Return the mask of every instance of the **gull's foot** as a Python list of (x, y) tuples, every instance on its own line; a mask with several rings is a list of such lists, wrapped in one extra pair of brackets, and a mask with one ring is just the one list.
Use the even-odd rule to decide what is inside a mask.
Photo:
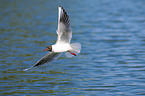
[(69, 51), (72, 55), (76, 56), (76, 54), (71, 52), (71, 51), (68, 50), (68, 53)]

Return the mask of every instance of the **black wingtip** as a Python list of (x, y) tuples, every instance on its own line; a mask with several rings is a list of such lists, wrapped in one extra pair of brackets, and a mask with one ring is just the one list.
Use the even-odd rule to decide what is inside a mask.
[(63, 22), (66, 26), (70, 27), (70, 22), (69, 17), (66, 11), (64, 11), (66, 10), (62, 8), (64, 7), (59, 7), (62, 9), (63, 13), (60, 18), (59, 21), (59, 22)]
[(60, 7), (63, 9), (64, 8), (60, 5), (57, 6)]

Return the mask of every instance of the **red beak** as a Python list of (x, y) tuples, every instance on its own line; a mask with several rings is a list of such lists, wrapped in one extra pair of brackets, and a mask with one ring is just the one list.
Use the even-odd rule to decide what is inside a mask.
[(47, 51), (49, 49), (47, 48), (42, 51)]

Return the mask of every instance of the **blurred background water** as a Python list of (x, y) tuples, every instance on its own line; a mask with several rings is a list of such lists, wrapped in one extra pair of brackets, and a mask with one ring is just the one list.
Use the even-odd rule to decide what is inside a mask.
[[(51, 96), (63, 96), (67, 95), (72, 96), (145, 96), (145, 0), (63, 0), (59, 1), (55, 0), (0, 0), (0, 72), (0, 96), (21, 96), (25, 95), (30, 96), (34, 95)], [(58, 60), (40, 67), (33, 68), (31, 71), (23, 72), (22, 70), (31, 66), (45, 54), (48, 53), (42, 51), (49, 45), (54, 44), (57, 38), (56, 36), (57, 22), (58, 9), (57, 8), (61, 4), (68, 13), (70, 17), (73, 34), (72, 42), (80, 42), (82, 46), (81, 54), (76, 57), (68, 59), (63, 55)]]

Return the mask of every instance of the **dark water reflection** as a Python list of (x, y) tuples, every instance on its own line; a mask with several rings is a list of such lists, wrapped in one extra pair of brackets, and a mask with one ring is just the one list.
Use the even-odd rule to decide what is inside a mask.
[[(92, 1), (88, 0), (83, 0), (78, 1), (74, 0), (67, 1), (63, 0), (61, 2), (56, 0), (52, 1), (28, 0), (1, 0), (0, 7), (0, 42), (1, 40), (0, 49), (0, 95), (5, 96), (13, 96), (30, 95), (41, 95), (45, 96), (51, 95), (62, 96), (66, 95), (77, 96), (121, 96), (121, 95), (126, 96), (145, 96), (145, 25), (145, 5), (145, 0), (96, 0)], [(63, 55), (62, 57), (52, 63), (39, 67), (23, 73), (22, 69), (29, 67), (33, 64), (46, 53), (42, 51), (45, 47), (49, 45), (54, 43), (56, 39), (57, 17), (57, 5), (63, 5), (70, 15), (73, 32), (73, 42), (80, 42), (82, 45), (82, 49), (81, 54), (76, 57), (68, 59)]]

